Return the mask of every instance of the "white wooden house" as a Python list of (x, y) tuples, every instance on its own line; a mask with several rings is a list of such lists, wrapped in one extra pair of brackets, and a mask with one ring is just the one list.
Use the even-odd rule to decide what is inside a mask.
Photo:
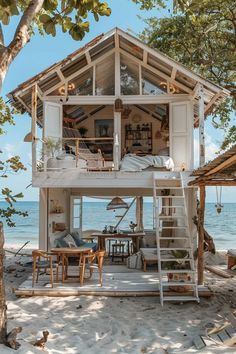
[[(178, 207), (178, 192), (173, 187), (182, 189), (188, 226), (191, 238), (194, 228), (190, 219), (196, 214), (195, 193), (194, 189), (186, 188), (194, 163), (193, 133), (200, 125), (200, 163), (204, 163), (204, 120), (229, 93), (224, 89), (203, 78), (160, 52), (149, 47), (136, 38), (116, 27), (109, 32), (99, 36), (61, 61), (57, 63), (20, 85), (8, 95), (13, 105), (22, 111), (26, 111), (32, 116), (32, 130), (28, 137), (32, 144), (32, 185), (40, 188), (40, 248), (49, 249), (54, 239), (61, 234), (54, 225), (64, 223), (69, 230), (75, 228), (75, 218), (82, 216), (74, 213), (75, 205), (81, 202), (81, 196), (153, 196), (156, 208), (156, 227), (160, 227), (158, 207), (159, 196), (163, 195), (163, 189), (169, 188), (171, 197), (177, 197), (174, 206)], [(136, 157), (144, 157), (144, 165), (135, 170), (131, 160)], [(55, 154), (47, 147), (52, 140), (58, 143)], [(160, 160), (156, 156), (163, 156), (160, 166), (153, 166), (152, 159), (155, 163)], [(63, 150), (68, 153), (65, 159), (58, 160)], [(61, 209), (55, 216), (55, 199)], [(81, 227), (82, 220), (76, 221), (76, 227)], [(182, 224), (178, 221), (176, 228), (182, 228)], [(166, 213), (166, 218), (174, 213)], [(180, 184), (175, 184), (180, 177)], [(145, 155), (149, 155), (149, 159), (145, 159)], [(136, 154), (130, 157), (129, 153)], [(176, 207), (174, 212), (178, 215)]]

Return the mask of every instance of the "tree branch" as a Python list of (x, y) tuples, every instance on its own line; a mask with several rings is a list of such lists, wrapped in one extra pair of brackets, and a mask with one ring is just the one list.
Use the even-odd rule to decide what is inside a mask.
[(2, 28), (2, 24), (0, 22), (0, 46), (4, 46), (4, 37)]
[(8, 47), (11, 53), (11, 59), (12, 61), (15, 57), (29, 40), (29, 36), (28, 31), (31, 24), (35, 16), (41, 9), (43, 5), (44, 0), (32, 0), (22, 16), (20, 21), (16, 29), (13, 40), (11, 42)]

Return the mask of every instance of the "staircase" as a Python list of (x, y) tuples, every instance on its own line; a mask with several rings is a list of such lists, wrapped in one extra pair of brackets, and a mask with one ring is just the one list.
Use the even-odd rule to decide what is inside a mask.
[[(190, 234), (183, 173), (181, 172), (170, 172), (162, 178), (158, 173), (153, 173), (154, 218), (156, 233), (159, 280), (160, 300), (162, 306), (165, 301), (195, 301), (199, 302), (198, 290), (193, 251), (193, 242)], [(168, 295), (168, 290), (175, 293), (173, 296)], [(184, 293), (189, 292), (191, 296), (185, 296)]]

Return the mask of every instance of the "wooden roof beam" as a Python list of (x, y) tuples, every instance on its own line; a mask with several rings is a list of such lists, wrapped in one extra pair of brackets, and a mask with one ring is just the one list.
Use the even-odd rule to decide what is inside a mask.
[(215, 94), (206, 106), (205, 109), (205, 115), (207, 112), (211, 107), (217, 100), (218, 99), (220, 98), (221, 94), (221, 92), (220, 92), (216, 94)]
[(145, 113), (150, 115), (154, 118), (160, 121), (162, 121), (162, 117), (159, 118), (159, 115), (155, 112), (152, 111), (147, 108), (142, 106), (143, 105), (134, 105), (135, 107), (139, 109)]
[(224, 161), (214, 168), (205, 174), (205, 176), (208, 176), (220, 171), (229, 167), (235, 163), (236, 163), (236, 154), (232, 156), (231, 157)]
[(175, 80), (176, 75), (177, 71), (177, 68), (175, 67), (173, 67), (171, 74), (171, 79), (174, 80)]

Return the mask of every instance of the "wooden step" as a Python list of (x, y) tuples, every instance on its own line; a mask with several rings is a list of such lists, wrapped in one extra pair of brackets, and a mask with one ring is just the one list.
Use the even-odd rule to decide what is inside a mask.
[(177, 295), (175, 296), (165, 296), (163, 297), (163, 301), (176, 301), (180, 302), (189, 301), (197, 301), (199, 304), (200, 300), (199, 297), (193, 296), (189, 296)]

